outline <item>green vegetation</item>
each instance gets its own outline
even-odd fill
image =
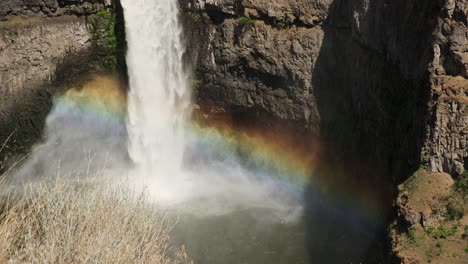
[[[89,20],[93,36],[92,40],[94,48],[105,48],[106,52],[106,59],[112,70],[115,72],[117,68],[118,44],[117,36],[115,31],[116,21],[116,16],[111,12],[107,10],[102,10],[97,13],[90,16]]]
[[[203,83],[202,81],[197,79],[193,79],[192,81],[191,79],[191,86],[194,88],[199,88]]]
[[[423,171],[425,171],[425,168],[421,167],[419,167],[410,177],[403,182],[404,189],[408,191],[413,191],[417,184],[415,182],[415,175],[420,172]]]
[[[245,26],[247,28],[249,28],[255,26],[256,22],[257,21],[249,17],[243,16],[241,16],[241,17],[237,19],[238,24]]]
[[[465,213],[464,203],[457,199],[453,199],[447,204],[446,209],[446,217],[450,220],[457,220],[463,217]]]
[[[425,252],[426,257],[428,262],[432,262],[432,259],[436,256],[441,256],[443,252],[443,243],[440,241],[438,241],[435,246],[436,247],[431,247],[427,250]]]
[[[415,244],[417,243],[417,240],[416,231],[414,227],[410,227],[408,230],[408,238],[410,243]]]
[[[432,248],[431,248],[425,251],[425,253],[426,257],[428,262],[432,262],[432,258],[434,257],[434,253]]]
[[[277,20],[275,19],[273,23],[276,28],[285,29],[283,28],[288,28],[292,26],[292,23],[289,19],[285,18],[286,19]]]
[[[428,262],[432,262],[432,259],[436,256],[440,256],[441,253],[439,248],[434,248],[433,247],[429,248],[429,249],[425,251],[425,254],[427,258]]]
[[[465,225],[464,227],[464,231],[462,235],[462,239],[468,240],[468,225]]]
[[[190,13],[191,17],[193,22],[195,23],[199,23],[201,20],[201,15],[197,12],[193,11],[191,12]]]
[[[445,226],[442,224],[441,224],[436,228],[435,228],[432,226],[427,227],[425,230],[426,234],[430,235],[434,238],[436,239],[440,238],[445,239],[451,236],[455,235],[458,229],[458,225],[456,225],[451,228],[449,228]]]
[[[423,168],[427,170],[429,170],[430,160],[430,158],[426,156],[424,157],[422,157],[421,162],[419,166],[419,168]]]
[[[417,171],[423,170],[428,171],[429,171],[429,165],[428,163],[423,161],[419,166]]]
[[[468,195],[468,171],[464,171],[461,175],[459,175],[455,182],[455,190],[459,192],[464,195]]]
[[[455,179],[454,187],[453,188],[454,192],[447,200],[448,202],[446,208],[446,217],[450,220],[457,220],[462,218],[466,214],[467,208],[468,183],[468,172],[465,171]]]

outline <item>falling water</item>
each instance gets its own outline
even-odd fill
[[[15,175],[19,182],[29,178],[48,177],[61,171],[78,171],[87,176],[101,171],[101,164],[112,160],[106,172],[114,180],[128,170],[131,183],[144,187],[159,205],[167,206],[168,215],[177,217],[179,221],[172,234],[175,241],[186,246],[189,255],[200,263],[306,263],[306,250],[310,250],[314,263],[331,263],[329,253],[347,260],[336,263],[350,263],[364,253],[373,236],[374,216],[348,202],[347,196],[335,195],[326,183],[301,181],[295,169],[277,170],[270,161],[259,158],[268,152],[268,148],[252,153],[241,149],[219,133],[198,131],[187,122],[191,107],[190,92],[182,61],[184,50],[181,25],[178,20],[178,0],[121,0],[124,8],[128,46],[127,63],[129,71],[130,90],[128,96],[128,117],[125,125],[125,95],[111,89],[114,84],[108,80],[99,78],[80,90],[73,90],[55,99],[54,106],[47,120],[44,141]],[[126,150],[132,159],[132,164],[127,163]],[[280,157],[271,161],[282,161]],[[306,248],[306,239],[310,245]]]
[[[129,72],[130,90],[128,96],[128,117],[127,126],[129,141],[128,151],[135,166],[130,177],[140,179],[144,187],[157,202],[167,207],[170,213],[180,220],[173,233],[174,240],[187,246],[188,253],[199,263],[219,263],[220,259],[225,263],[306,263],[305,230],[301,216],[304,205],[303,199],[304,185],[297,182],[287,180],[288,172],[267,170],[252,160],[245,163],[239,152],[226,151],[225,142],[193,131],[188,121],[191,106],[189,89],[182,61],[185,50],[182,41],[182,29],[178,19],[178,0],[122,0],[125,16],[128,47],[127,62]],[[331,257],[322,253],[323,245],[347,249],[342,252],[345,259],[359,258],[372,236],[367,231],[369,227],[367,220],[347,207],[342,207],[327,199],[327,190],[309,191],[306,217],[312,225],[308,227],[313,236],[306,238],[312,241],[313,260],[325,264]],[[330,220],[335,219],[347,219],[339,224]],[[332,239],[323,243],[322,238]],[[323,223],[332,223],[328,227]],[[363,245],[354,249],[354,245]]]
[[[175,204],[198,200],[205,201],[195,205],[197,211],[205,211],[206,207],[217,213],[239,207],[248,208],[255,206],[271,208],[280,208],[289,212],[291,210],[289,200],[296,204],[300,191],[284,193],[277,188],[286,188],[255,170],[243,166],[235,154],[221,151],[223,142],[216,143],[212,138],[206,138],[190,129],[188,118],[191,107],[190,91],[183,65],[184,46],[182,42],[182,29],[178,17],[178,0],[123,0],[122,4],[124,9],[128,47],[127,62],[129,73],[130,90],[128,96],[128,117],[127,126],[129,141],[128,152],[135,166],[130,173],[132,179],[149,191],[159,204]]]
[[[125,13],[128,48],[127,61],[129,72],[130,91],[128,95],[128,115],[127,128],[129,135],[129,155],[142,175],[152,175],[152,177],[175,177],[180,174],[182,160],[184,148],[184,131],[190,106],[190,91],[187,84],[187,77],[183,70],[182,57],[185,51],[181,39],[182,30],[178,20],[178,5],[176,0],[122,0]]]

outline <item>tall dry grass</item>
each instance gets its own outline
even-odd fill
[[[162,264],[191,263],[183,248],[171,248],[169,233],[171,227],[164,214],[151,204],[143,194],[128,190],[124,187],[108,188],[105,183],[94,180],[73,181],[60,179],[27,188],[20,198],[10,199],[0,219],[0,263],[155,263]]]

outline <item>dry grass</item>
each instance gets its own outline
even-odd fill
[[[431,263],[444,264],[467,263],[468,255],[468,241],[465,235],[465,225],[468,230],[468,215],[462,211],[459,207],[464,207],[463,198],[454,193],[454,182],[449,174],[441,173],[432,173],[424,169],[420,169],[399,187],[400,193],[397,199],[397,205],[407,218],[414,219],[424,213],[424,226],[417,222],[405,232],[399,232],[396,225],[392,232],[393,248],[402,263]],[[451,209],[447,210],[450,203],[454,203]],[[400,225],[401,228],[406,225]]]
[[[9,203],[0,220],[0,263],[156,263],[161,264],[192,263],[187,257],[183,248],[171,249],[169,233],[171,227],[166,220],[165,215],[147,201],[146,196],[135,192],[129,191],[122,186],[117,188],[106,188],[105,185],[95,180],[89,180],[72,182],[62,179],[28,188],[21,198]]]

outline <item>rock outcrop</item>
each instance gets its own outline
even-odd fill
[[[3,0],[0,4],[0,20],[6,20],[18,16],[33,16],[42,15],[50,17],[56,17],[66,15],[74,15],[78,16],[89,15],[98,12],[105,6],[110,7],[112,2],[108,1],[78,0]]]
[[[187,0],[183,4],[189,47],[189,58],[193,61],[196,73],[193,79],[196,86],[196,97],[200,104],[213,106],[206,112],[229,112],[234,115],[246,113],[265,116],[273,122],[288,120],[306,128],[312,136],[319,136],[338,163],[357,163],[374,170],[374,177],[388,178],[388,184],[398,185],[410,177],[421,164],[437,175],[450,175],[455,178],[468,168],[468,78],[468,35],[467,24],[468,4],[462,0],[419,1],[415,0],[361,0],[357,1],[335,0],[305,0],[283,1],[245,0]]]
[[[404,182],[419,165],[425,165],[432,174],[426,178],[441,177],[449,183],[449,173],[454,179],[468,168],[468,3],[463,0],[356,0],[181,0],[189,50],[187,58],[192,62],[195,69],[193,80],[196,98],[209,114],[228,112],[234,115],[260,116],[272,123],[287,122],[301,127],[312,137],[319,137],[337,163],[358,163],[372,171],[373,176],[396,186]],[[14,132],[7,145],[12,150],[32,144],[40,137],[44,119],[50,108],[52,95],[86,74],[93,72],[109,72],[119,58],[108,59],[109,48],[125,44],[108,42],[109,25],[106,7],[111,8],[111,1],[79,0],[3,0],[0,4],[0,111],[0,145]],[[429,213],[420,214],[420,208],[407,206],[407,199],[414,199],[402,191],[395,198],[399,211],[398,222],[418,226]],[[360,172],[353,171],[348,177],[359,177]]]
[[[0,2],[0,95],[0,122],[2,126],[0,130],[0,142],[7,142],[1,154],[3,161],[7,153],[16,153],[25,151],[41,137],[44,121],[51,107],[53,95],[58,92],[79,81],[83,77],[91,73],[111,73],[117,61],[116,44],[110,43],[112,34],[110,25],[113,21],[112,8],[106,9],[104,2],[76,0],[64,1],[48,0],[40,1],[18,0],[9,0]]]
[[[467,156],[466,112],[468,55],[467,50],[467,6],[465,1],[442,0],[429,2],[369,0],[353,1],[328,0],[264,1],[260,0],[232,1],[206,1],[186,2],[185,22],[189,38],[191,58],[195,58],[197,93],[199,100],[223,106],[228,109],[243,109],[247,111],[264,111],[279,119],[296,120],[342,146],[346,144],[355,151],[362,153],[375,163],[377,158],[380,166],[392,171],[394,177],[404,177],[401,167],[417,167],[419,163],[427,163],[433,172],[446,172],[456,175],[463,172]],[[402,164],[396,164],[396,160],[404,160]]]
[[[453,175],[460,175],[468,166],[468,39],[468,3],[464,1],[446,0],[437,21],[437,26],[433,34],[433,59],[429,67],[432,99],[430,100],[431,122],[428,127],[428,137],[423,152],[423,157],[429,164],[432,172],[447,172]]]
[[[215,103],[222,103],[225,107],[256,108],[264,110],[282,119],[301,121],[317,131],[319,121],[316,102],[312,89],[312,71],[318,57],[324,33],[319,25],[324,18],[329,4],[324,1],[311,1],[315,4],[304,3],[305,1],[200,1],[196,2],[186,18],[192,56],[197,58],[196,77],[198,98]],[[309,12],[312,7],[316,8],[316,12]]]
[[[428,226],[433,223],[438,221],[441,217],[445,206],[443,201],[449,194],[454,181],[447,173],[429,173],[422,169],[417,171],[414,175],[398,187],[399,194],[396,200],[396,204],[400,214],[406,223],[412,226],[417,225]]]

